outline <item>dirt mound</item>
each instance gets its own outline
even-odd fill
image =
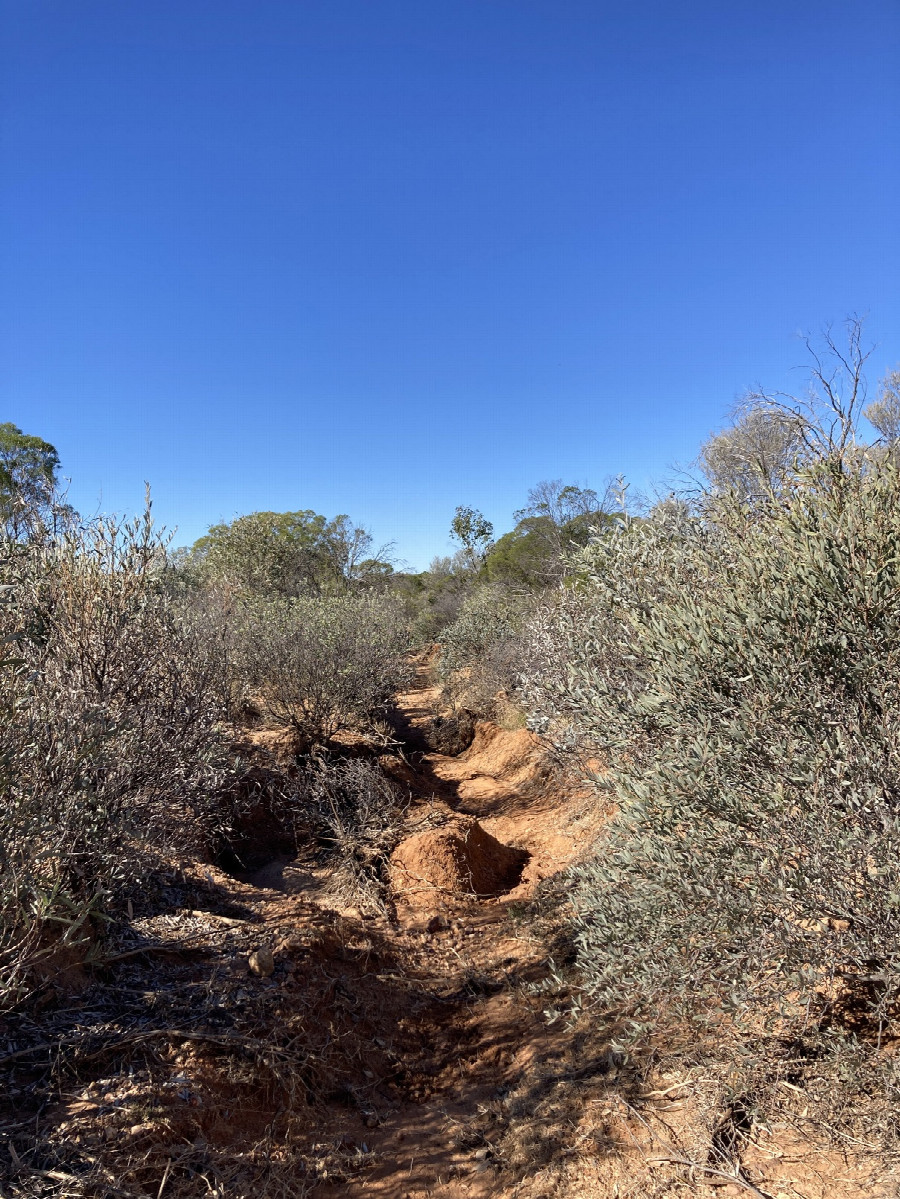
[[[477,768],[481,773],[495,777],[513,775],[517,777],[521,774],[527,776],[546,756],[546,751],[536,734],[526,729],[505,730],[490,721],[478,721],[472,742],[465,754],[465,761],[469,766]]]
[[[440,828],[426,830],[409,837],[395,850],[391,860],[391,881],[396,896],[415,906],[434,903],[435,892],[486,896],[497,895],[515,886],[529,857],[527,851],[504,845],[486,832],[473,817],[458,819]]]

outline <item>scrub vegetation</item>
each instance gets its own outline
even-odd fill
[[[696,479],[654,501],[632,502],[621,479],[599,491],[555,479],[539,483],[502,537],[477,510],[461,504],[451,524],[459,552],[416,574],[400,570],[361,525],[307,511],[243,515],[177,552],[150,517],[81,519],[59,494],[55,448],[9,424],[0,426],[0,638],[0,1015],[26,1039],[10,1060],[34,1054],[34,1031],[67,1001],[59,977],[73,969],[107,981],[114,962],[145,951],[128,940],[137,909],[146,912],[193,868],[226,870],[244,886],[258,868],[305,860],[332,909],[398,928],[390,861],[400,841],[452,826],[435,805],[455,766],[446,754],[427,806],[429,760],[397,712],[398,695],[430,683],[447,720],[484,748],[503,732],[540,751],[555,784],[576,792],[590,833],[569,865],[543,880],[518,913],[543,948],[542,969],[526,990],[572,1038],[606,1038],[595,1073],[629,1079],[628,1102],[662,1076],[704,1077],[716,1098],[707,1157],[685,1163],[762,1195],[740,1156],[754,1129],[785,1116],[784,1091],[802,1095],[801,1133],[896,1166],[900,1024],[900,372],[889,373],[869,402],[861,324],[853,319],[841,335],[810,345],[813,384],[807,397],[752,393],[698,452]],[[8,1184],[19,1194],[301,1194],[354,1171],[290,1160],[297,1186],[245,1169],[169,1155],[161,1184],[148,1154],[118,1192],[100,1152],[26,1151],[21,1137],[7,1164]],[[273,1046],[206,1021],[195,1036],[243,1054],[293,1121],[295,1080],[305,1105],[327,1105],[342,1032],[298,1059],[299,1033],[272,1007]],[[500,1194],[504,1169],[522,1179],[514,1125],[545,1121],[539,1101],[498,1105],[489,1156]],[[45,1075],[28,1075],[42,1115],[78,1070],[60,1049]],[[465,1004],[492,992],[482,977],[466,975]],[[258,953],[249,968],[263,978],[274,971]],[[392,952],[367,939],[372,962]],[[441,914],[426,926],[432,936],[449,926]],[[397,978],[371,966],[359,978]],[[353,1045],[367,1035],[355,1016]],[[350,1011],[335,988],[328,1002]]]

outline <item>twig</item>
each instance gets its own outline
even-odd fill
[[[660,1155],[645,1159],[650,1162],[680,1164],[707,1174],[725,1179],[742,1187],[763,1199],[773,1199],[770,1194],[761,1190],[738,1174],[720,1170],[703,1165],[691,1159],[684,1157],[665,1155]]]
[[[169,1158],[160,1184],[156,1199],[161,1199],[164,1189],[172,1167],[172,1159]]]
[[[650,1136],[658,1141],[669,1151],[667,1155],[653,1158],[648,1160],[684,1165],[712,1176],[720,1177],[736,1184],[763,1199],[774,1199],[769,1193],[760,1189],[739,1174],[740,1167],[733,1173],[713,1168],[694,1161],[680,1154],[663,1137],[659,1135],[630,1103],[623,1098],[621,1102],[627,1107],[650,1134]]]
[[[151,945],[146,945],[109,956],[103,956],[98,959],[98,964],[103,965],[143,954],[162,953],[178,954],[184,950],[204,948],[203,944],[197,941],[197,937],[204,934],[194,934],[196,936],[167,944]]]

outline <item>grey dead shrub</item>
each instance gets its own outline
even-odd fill
[[[258,698],[265,715],[276,723],[295,730],[302,748],[326,742],[342,730],[367,730],[386,713],[394,693],[410,678],[408,623],[402,603],[393,596],[374,593],[346,596],[307,596],[290,599],[257,599],[243,601],[237,614],[234,656],[243,685]]]
[[[311,768],[307,776],[308,793],[334,869],[329,882],[329,891],[336,900],[365,912],[383,913],[386,909],[388,858],[400,840],[403,818],[409,799],[384,772],[376,761],[357,758],[334,762],[321,762]]]
[[[602,754],[609,766],[603,781],[619,808],[592,855],[570,875],[579,961],[588,994],[598,1009],[629,1014],[634,1033],[678,1025],[706,1035],[716,1054],[752,1075],[761,1061],[811,1048],[849,1085],[862,1051],[872,1067],[880,1045],[896,1034],[900,980],[900,824],[900,704],[900,478],[894,468],[847,470],[839,460],[814,464],[777,500],[751,505],[726,497],[693,514],[675,504],[593,541],[572,562],[573,578],[531,624],[533,670],[524,683],[536,727],[568,749]],[[880,1077],[881,1099],[896,1102],[896,1081]]]
[[[83,934],[88,914],[104,910],[118,887],[135,883],[149,864],[148,848],[176,851],[200,821],[223,754],[218,727],[221,710],[208,655],[164,585],[165,540],[153,527],[148,508],[144,516],[130,521],[103,518],[33,543],[10,542],[5,546],[0,624],[9,655],[0,672],[0,776],[3,788],[0,835],[0,956],[7,999],[18,991],[8,980],[25,969],[24,942],[35,943],[52,926],[70,940]]]

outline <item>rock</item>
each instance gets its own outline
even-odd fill
[[[261,947],[251,953],[248,960],[248,965],[251,972],[258,977],[270,977],[274,971],[275,965],[274,957],[271,951],[265,947]]]
[[[449,922],[445,916],[438,914],[430,919],[426,927],[426,931],[431,934],[446,930],[449,926]]]

